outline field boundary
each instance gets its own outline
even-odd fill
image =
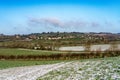
[[[86,52],[80,53],[63,53],[65,54],[61,53],[48,55],[43,54],[41,55],[0,55],[0,60],[63,60],[78,59],[84,59],[97,58],[112,57],[120,56],[120,51],[108,51],[100,52],[102,51],[98,51],[96,52],[90,52],[84,53]]]

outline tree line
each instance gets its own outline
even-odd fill
[[[99,51],[93,51],[95,52],[91,52],[85,53],[86,52],[80,53],[63,53],[65,54],[61,53],[57,54],[45,55],[46,54],[42,55],[0,55],[0,60],[64,60],[79,59],[86,59],[97,58],[112,57],[120,56],[120,51],[103,51],[105,52]]]

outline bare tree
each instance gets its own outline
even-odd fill
[[[91,51],[91,43],[88,41],[87,41],[84,46],[85,51]]]

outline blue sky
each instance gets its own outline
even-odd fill
[[[48,32],[52,31],[57,32],[57,31],[64,32],[74,32],[72,31],[81,32],[112,32],[116,33],[120,32],[120,1],[118,0],[0,0],[0,33],[9,34],[27,34],[31,33]]]

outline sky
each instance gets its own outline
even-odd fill
[[[120,33],[120,0],[0,0],[0,35],[1,33],[6,34],[28,34],[32,33],[51,32],[94,32],[105,32]]]

